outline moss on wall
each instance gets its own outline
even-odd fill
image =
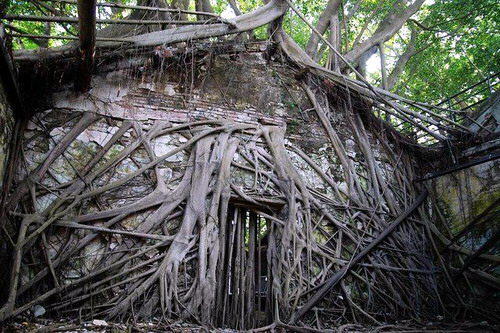
[[[449,223],[449,227],[452,232],[457,232],[470,222],[474,217],[481,213],[500,197],[500,161],[492,161],[479,165],[451,174],[436,179],[433,184],[439,204],[444,211]]]

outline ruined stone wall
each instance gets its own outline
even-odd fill
[[[441,207],[442,207],[450,223],[449,227],[454,234],[464,228],[473,218],[479,215],[487,208],[500,198],[500,161],[496,160],[477,165],[466,169],[440,177],[433,181],[432,187],[434,188]],[[494,224],[496,221],[490,221]]]
[[[140,121],[145,120],[163,119],[175,123],[207,119],[224,119],[242,123],[276,125],[287,129],[287,136],[297,139],[323,141],[321,130],[316,121],[310,122],[311,105],[305,94],[286,66],[265,60],[263,52],[251,52],[231,55],[221,54],[209,59],[203,59],[201,64],[179,69],[177,59],[163,65],[160,72],[149,71],[147,64],[141,67],[142,73],[131,74],[128,69],[113,70],[93,77],[93,90],[87,95],[75,96],[68,85],[53,96],[53,108],[74,109],[95,112],[104,115]]]
[[[31,258],[22,252],[19,289],[15,291],[16,309],[3,315],[17,314],[30,309],[27,304],[43,306],[52,317],[72,315],[81,309],[83,316],[94,315],[94,309],[103,309],[110,318],[129,317],[135,312],[144,319],[163,311],[186,320],[194,313],[204,321],[224,326],[246,328],[252,326],[227,322],[245,313],[243,308],[230,306],[227,321],[211,314],[220,311],[220,301],[209,294],[223,290],[220,274],[205,278],[201,275],[223,271],[228,265],[217,257],[217,238],[225,242],[221,229],[235,226],[228,222],[228,202],[245,205],[265,214],[273,234],[268,236],[269,247],[262,256],[270,259],[268,276],[273,278],[270,306],[278,305],[284,319],[309,297],[308,289],[332,274],[334,266],[347,263],[355,252],[375,238],[423,192],[409,181],[415,178],[412,156],[384,138],[382,133],[368,132],[352,109],[345,108],[333,98],[320,100],[338,139],[328,137],[293,69],[279,62],[268,62],[262,52],[244,52],[237,54],[168,60],[160,67],[149,67],[148,60],[135,67],[102,71],[94,76],[92,91],[75,96],[71,86],[59,87],[52,97],[51,106],[32,117],[23,136],[23,162],[17,170],[16,187],[8,202],[10,211],[28,213],[30,253],[40,248]],[[435,308],[436,292],[433,260],[422,225],[409,222],[393,233],[394,240],[371,254],[369,262],[356,268],[362,278],[365,270],[375,270],[371,279],[347,279],[341,290],[330,293],[324,303],[325,307],[347,307],[347,297],[372,315],[394,318],[429,313]],[[410,297],[387,305],[387,291],[394,300],[400,296],[390,279],[415,282],[400,285]],[[170,241],[189,222],[188,237],[159,248],[158,241]],[[185,245],[192,248],[178,262],[170,248]],[[329,324],[339,323],[346,319],[326,311],[322,315]],[[204,177],[209,188],[200,201],[197,191]],[[119,263],[124,253],[136,253],[137,257],[125,264]],[[18,215],[13,215],[9,225],[14,229],[21,225]],[[225,200],[215,196],[218,184],[223,184]],[[171,295],[178,292],[183,302],[180,308]],[[112,282],[115,274],[128,276],[124,281]],[[400,251],[418,255],[400,260]],[[102,272],[96,282],[88,277],[95,271]],[[202,217],[192,222],[193,206]],[[356,103],[354,95],[344,106]],[[207,131],[214,134],[194,140]],[[239,246],[246,244],[241,232]],[[242,288],[243,292],[252,294],[252,289]],[[158,264],[171,259],[172,265]],[[142,263],[151,263],[147,270]]]
[[[191,59],[166,59],[159,72],[146,61],[139,71],[131,73],[129,68],[107,71],[93,76],[93,88],[89,93],[76,95],[69,86],[64,86],[52,95],[52,107],[33,119],[53,119],[55,124],[58,117],[65,118],[76,112],[91,112],[104,116],[108,121],[92,125],[92,133],[85,132],[78,137],[81,149],[86,149],[88,145],[103,146],[123,121],[136,121],[148,127],[156,121],[167,122],[176,125],[194,121],[213,120],[229,120],[237,123],[268,126],[277,126],[283,129],[287,141],[298,146],[325,172],[338,181],[340,192],[346,192],[347,186],[341,164],[311,103],[289,65],[268,60],[262,50],[207,56],[190,64]],[[354,168],[363,175],[359,180],[366,189],[371,186],[367,180],[368,172],[364,157],[348,124],[344,111],[338,109],[328,115]],[[384,150],[396,148],[391,142],[380,142],[381,137],[366,131],[378,167],[390,178],[394,168],[394,163]],[[325,190],[330,186],[290,149],[291,156],[311,186]],[[156,154],[164,153],[176,145],[167,138],[159,141],[154,147]],[[74,123],[70,122],[65,127],[50,129],[49,134],[55,144],[60,136],[70,130]],[[74,177],[73,166],[67,164],[64,171]],[[32,122],[28,126],[30,130],[42,130]],[[180,71],[178,66],[179,62],[187,62]],[[407,159],[406,153],[401,159]]]

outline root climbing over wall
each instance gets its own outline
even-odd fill
[[[151,124],[131,120],[106,118],[86,111],[79,119],[65,118],[66,110],[54,110],[52,120],[49,113],[37,120],[37,127],[25,144],[33,145],[45,142],[42,133],[57,128],[63,131],[40,161],[30,155],[7,202],[10,216],[4,232],[15,235],[8,302],[0,309],[1,320],[21,314],[39,304],[55,315],[100,316],[116,320],[131,318],[178,318],[204,324],[248,329],[271,323],[301,322],[313,326],[329,325],[351,319],[376,323],[405,315],[411,317],[421,315],[439,304],[431,254],[427,252],[423,211],[412,204],[421,191],[407,180],[413,178],[412,166],[404,152],[384,151],[385,163],[374,159],[373,143],[358,116],[346,112],[358,149],[357,160],[352,159],[332,126],[318,94],[305,87],[330,141],[327,158],[339,159],[341,167],[336,170],[322,166],[320,156],[312,156],[286,140],[282,127],[234,123],[222,120],[200,121],[176,125],[160,119]],[[93,151],[75,158],[74,146],[81,144],[81,136],[89,133],[101,122],[114,125],[115,131]],[[267,267],[258,273],[269,278],[264,301],[259,301],[257,255],[266,258]],[[62,180],[55,174],[62,163],[74,169],[71,179]],[[174,138],[175,143],[160,155],[156,149],[158,139]],[[262,315],[258,303],[264,303],[268,317]],[[262,225],[261,229],[249,228],[246,223]]]

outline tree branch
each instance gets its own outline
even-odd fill
[[[267,4],[259,8],[252,12],[244,14],[228,21],[228,23],[221,23],[205,25],[190,25],[158,31],[127,37],[126,40],[134,46],[146,46],[165,45],[178,42],[220,36],[248,31],[269,23],[284,15],[288,7],[285,1],[281,0],[272,0]],[[74,46],[67,46],[56,49],[28,51],[25,50],[16,52],[15,60],[36,61],[41,58],[45,59],[58,58],[72,52]],[[106,47],[120,46],[122,43],[110,42],[95,43],[97,48]],[[99,36],[101,36],[101,31],[99,31]]]
[[[416,48],[416,38],[418,35],[417,29],[411,29],[411,36],[406,48],[404,52],[398,59],[393,69],[389,75],[387,79],[387,85],[386,90],[392,90],[403,72],[406,65],[410,58],[418,52]]]
[[[399,31],[406,21],[421,7],[425,0],[416,0],[414,3],[408,6],[404,7],[404,2],[399,2],[395,9],[390,11],[390,12],[379,25],[374,34],[368,39],[355,46],[352,50],[345,54],[345,58],[356,67],[361,56],[373,47],[390,39],[398,31]],[[346,68],[345,64],[342,68]]]
[[[327,5],[327,6],[323,12],[320,16],[316,25],[316,29],[322,34],[325,33],[329,25],[332,16],[336,13],[341,2],[340,0],[330,0]],[[320,38],[312,31],[310,38],[306,47],[306,53],[313,58],[316,56],[317,50]]]

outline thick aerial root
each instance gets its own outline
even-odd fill
[[[57,152],[49,154],[27,179],[37,180],[25,189],[22,184],[11,196],[12,200],[28,200],[27,193],[31,192],[35,208],[42,193],[56,193],[55,198],[41,210],[30,211],[13,201],[8,201],[11,212],[8,228],[17,234],[11,271],[12,277],[8,301],[0,310],[1,320],[17,315],[40,303],[51,313],[68,314],[77,312],[84,316],[99,315],[114,318],[159,316],[163,318],[182,318],[205,324],[249,329],[273,320],[287,321],[293,313],[303,309],[301,315],[312,313],[303,304],[315,293],[326,288],[335,271],[349,269],[340,279],[343,288],[326,296],[326,303],[376,322],[380,306],[390,315],[400,315],[401,310],[408,313],[421,301],[411,296],[418,290],[427,294],[427,307],[435,297],[435,289],[425,289],[435,283],[430,256],[425,253],[426,239],[421,237],[423,224],[408,223],[396,229],[392,224],[390,237],[384,239],[388,221],[411,200],[416,190],[403,180],[412,166],[394,157],[389,168],[381,168],[373,153],[373,145],[358,117],[348,123],[356,133],[354,139],[364,162],[352,160],[312,90],[305,86],[330,140],[333,154],[341,161],[342,169],[336,174],[326,171],[314,159],[319,157],[285,142],[284,130],[278,127],[237,124],[225,121],[203,121],[175,126],[158,120],[148,130],[138,123],[123,120],[117,130],[66,186],[49,185],[50,171],[57,157],[64,157],[75,138],[98,120],[98,116],[85,116],[56,144]],[[157,155],[153,140],[163,137],[187,137],[172,146],[170,151]],[[319,327],[332,309],[316,310],[314,316],[302,318],[310,325]],[[153,183],[151,191],[129,197],[141,178]],[[34,249],[43,245],[45,255],[39,258],[50,265],[32,264]],[[369,246],[375,239],[378,245],[366,258],[355,257],[359,249]],[[135,160],[134,167],[123,173],[120,167]],[[21,278],[28,268],[34,278],[28,280]],[[103,201],[111,199],[122,204],[112,206]],[[165,177],[165,170],[172,170],[170,180]],[[110,155],[117,145],[121,145],[120,151]],[[68,274],[78,274],[78,279],[69,279]],[[342,179],[348,186],[340,187],[338,179]],[[81,256],[83,265],[73,260]],[[401,281],[412,278],[412,285]],[[266,318],[260,308],[271,314]],[[18,216],[23,220],[16,229]],[[103,176],[110,181],[99,182]]]

